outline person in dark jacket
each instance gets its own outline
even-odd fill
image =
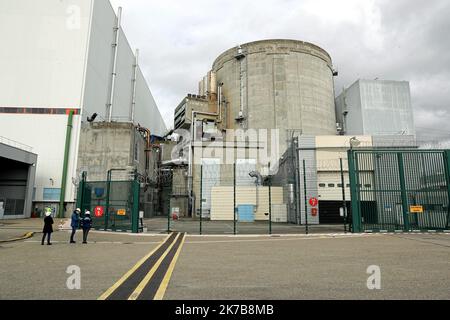
[[[72,244],[77,242],[75,240],[74,242],[74,238],[76,231],[79,227],[80,218],[79,215],[81,212],[82,211],[78,208],[72,213],[71,220],[71,225],[72,231],[70,239],[70,243]]]
[[[47,245],[51,245],[51,233],[53,232],[53,228],[52,226],[54,222],[52,217],[51,216],[51,211],[47,211],[45,215],[44,222],[43,235],[41,245],[44,245],[45,239],[47,235]]]
[[[89,231],[90,231],[92,224],[92,219],[90,216],[90,212],[86,210],[84,218],[82,220],[83,238],[83,244],[86,244]]]

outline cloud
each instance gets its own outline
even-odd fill
[[[450,2],[443,0],[422,1],[418,0],[345,0],[341,1],[323,0],[262,0],[257,2],[248,0],[230,1],[197,0],[193,1],[171,0],[164,1],[128,0],[111,0],[114,7],[122,6],[124,10],[123,26],[131,44],[141,49],[141,65],[163,116],[170,127],[173,122],[173,110],[187,93],[196,93],[199,79],[210,69],[215,58],[222,52],[240,43],[269,38],[290,38],[313,42],[329,52],[340,73],[336,79],[336,92],[340,92],[342,87],[350,85],[359,78],[401,80],[409,80],[418,136],[422,140],[446,139],[450,134],[450,129],[446,129],[450,115],[450,41],[446,40],[450,25]]]

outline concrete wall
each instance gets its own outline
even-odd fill
[[[335,117],[333,75],[331,58],[325,51],[314,45],[300,41],[286,40],[264,40],[241,45],[245,57],[238,59],[234,58],[238,53],[238,48],[233,48],[225,52],[217,58],[213,65],[213,70],[217,75],[217,83],[223,82],[223,93],[227,102],[227,128],[280,129],[280,153],[286,151],[286,129],[300,129],[305,134],[315,135],[326,134],[332,134],[336,132]],[[235,120],[238,116],[241,108],[245,119],[241,124]]]
[[[82,125],[80,140],[80,146],[78,158],[78,174],[80,175],[82,171],[88,172],[88,179],[92,181],[102,181],[106,180],[108,170],[119,168],[137,168],[140,173],[145,173],[145,140],[135,132],[134,126],[130,123],[95,123]],[[135,144],[137,144],[138,150],[138,161],[135,160]]]
[[[83,171],[87,172],[88,181],[106,181],[107,177],[107,172],[111,169],[124,169],[127,171],[112,171],[112,181],[134,179],[133,173],[135,168],[140,175],[149,177],[147,188],[141,185],[140,204],[140,210],[144,211],[144,217],[150,217],[156,214],[158,198],[156,194],[155,184],[157,181],[157,165],[159,158],[158,152],[154,151],[149,152],[148,167],[146,169],[146,142],[142,136],[131,123],[109,123],[103,122],[97,123],[86,123],[82,125],[80,140],[80,148],[78,158],[78,164],[77,175],[80,176]]]
[[[191,125],[192,121],[192,113],[193,111],[213,113],[217,113],[217,103],[206,99],[194,97],[185,97],[176,109],[174,113],[174,128],[178,129],[179,128],[189,129]],[[209,117],[201,114],[196,117]]]

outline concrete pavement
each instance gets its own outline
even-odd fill
[[[276,239],[260,238],[239,239],[190,237],[186,243],[165,298],[170,299],[327,299],[450,299],[450,236],[445,234],[435,235],[377,235],[323,237],[284,237]],[[366,284],[369,276],[366,272],[369,265],[378,265],[381,270],[381,290],[369,290]]]
[[[374,234],[350,235],[252,236],[204,236],[188,235],[169,280],[164,299],[326,299],[450,299],[450,234]],[[91,232],[87,246],[80,243],[81,232],[76,235],[78,244],[69,245],[69,231],[56,231],[52,238],[53,246],[40,246],[40,232],[27,241],[0,244],[0,299],[97,299],[140,260],[159,245],[168,235],[134,234]],[[366,285],[368,277],[367,268],[372,265],[380,266],[381,275],[381,290],[369,290]],[[67,268],[74,265],[81,268],[81,290],[69,290],[66,285],[68,277]],[[40,231],[40,221],[27,221],[10,226],[9,232]],[[0,229],[1,234],[8,229]]]

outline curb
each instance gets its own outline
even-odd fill
[[[5,243],[19,241],[28,239],[34,236],[34,232],[29,232],[20,237],[16,238],[9,239],[5,240],[0,240],[0,243]]]

